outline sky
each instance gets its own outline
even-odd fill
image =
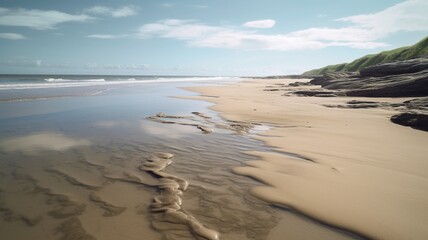
[[[296,74],[326,65],[348,62],[365,55],[404,46],[412,45],[428,35],[428,0],[228,0],[96,0],[67,1],[49,0],[1,0],[0,5],[0,74],[110,74],[115,75],[258,76]]]

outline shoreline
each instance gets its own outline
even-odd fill
[[[286,155],[269,152],[245,152],[263,159],[246,162],[246,166],[233,168],[236,173],[254,178],[267,185],[252,188],[251,193],[261,199],[274,204],[288,206],[325,223],[373,238],[382,239],[400,239],[407,237],[422,239],[428,237],[428,232],[422,224],[428,221],[428,164],[424,158],[428,153],[425,147],[428,137],[428,133],[397,125],[389,121],[389,117],[397,113],[394,109],[380,108],[347,109],[333,106],[340,106],[351,100],[365,100],[394,103],[408,98],[393,98],[339,97],[330,98],[314,97],[299,97],[287,94],[297,89],[306,89],[314,87],[305,86],[271,91],[274,86],[284,86],[297,80],[274,79],[272,80],[248,80],[220,87],[192,87],[184,89],[202,94],[192,99],[208,101],[215,104],[211,109],[220,113],[223,118],[236,121],[255,121],[273,125],[272,129],[255,137],[280,152],[296,154],[313,161],[302,161]]]

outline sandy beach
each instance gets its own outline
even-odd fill
[[[322,222],[357,233],[363,236],[376,239],[428,239],[428,231],[426,227],[428,220],[428,150],[428,133],[394,124],[388,119],[397,112],[387,107],[360,109],[351,109],[346,107],[347,103],[352,100],[392,103],[407,100],[403,98],[372,98],[338,97],[331,98],[315,97],[301,97],[290,94],[294,90],[299,89],[318,88],[313,86],[287,87],[289,83],[297,81],[292,79],[250,80],[218,87],[192,87],[186,89],[202,94],[192,98],[211,102],[215,104],[211,109],[220,112],[222,117],[229,120],[261,123],[271,126],[269,130],[252,137],[272,147],[272,151],[246,151],[247,154],[259,157],[262,160],[248,161],[232,170],[237,174],[247,176],[262,182],[263,186],[255,186],[250,190],[253,195],[275,205],[292,208]]]
[[[428,240],[428,13],[428,0],[360,1],[332,1],[326,4],[314,0],[302,1],[191,0],[187,1],[1,1],[0,13],[0,240],[372,240]]]
[[[56,92],[48,88],[12,93],[25,99],[0,102],[3,114],[0,118],[0,236],[9,239],[139,239],[143,236],[149,239],[211,239],[235,240],[330,239],[341,240],[373,238],[378,239],[424,239],[428,235],[426,229],[428,202],[426,150],[427,133],[392,123],[388,118],[397,112],[387,104],[402,102],[404,98],[390,99],[301,97],[293,95],[292,91],[314,89],[318,86],[287,86],[291,79],[259,80],[226,79],[222,82],[194,82],[122,84],[114,87],[102,85],[86,89],[90,94],[82,94],[79,88],[66,90],[73,96],[45,98]],[[350,100],[383,102],[378,108],[349,109]],[[27,99],[35,93],[38,99]]]
[[[86,87],[84,92],[79,88],[57,88],[29,89],[25,91],[7,91],[13,98],[7,101],[0,101],[0,200],[0,239],[88,239],[92,240],[141,239],[159,240],[164,239],[184,240],[193,239],[253,240],[312,239],[334,239],[338,240],[361,239],[347,232],[340,231],[302,214],[282,207],[277,207],[252,195],[249,191],[251,187],[263,185],[254,179],[232,173],[233,169],[261,158],[250,151],[272,152],[270,147],[251,137],[264,132],[270,126],[260,123],[222,119],[217,112],[207,109],[213,103],[173,97],[178,96],[193,98],[198,94],[181,89],[192,86],[212,86],[219,83],[217,78],[215,82],[127,83]],[[71,93],[64,97],[51,96],[62,92]],[[224,79],[224,84],[238,81],[236,79]]]

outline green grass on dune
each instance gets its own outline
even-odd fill
[[[336,72],[341,71],[358,71],[366,67],[377,64],[391,62],[401,60],[407,60],[424,56],[428,56],[428,37],[426,37],[414,45],[381,52],[377,54],[371,54],[357,59],[350,63],[346,63],[331,65],[318,69],[310,70],[302,74],[304,75],[321,75],[328,71],[332,71]]]

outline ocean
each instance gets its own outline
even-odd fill
[[[35,99],[68,96],[95,95],[105,91],[126,86],[134,86],[144,84],[171,83],[208,82],[219,83],[226,80],[231,82],[240,78],[233,77],[221,77],[199,76],[157,76],[125,75],[20,75],[4,74],[0,76],[0,101],[9,101]]]

